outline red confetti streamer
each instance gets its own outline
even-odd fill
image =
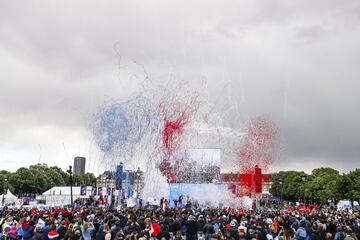
[[[265,117],[263,116],[259,116],[252,119],[249,124],[246,130],[246,135],[242,142],[240,149],[238,151],[238,155],[240,160],[241,170],[242,173],[251,173],[254,169],[257,164],[263,171],[267,171],[272,165],[277,155],[278,146],[279,138],[279,131],[276,125]]]

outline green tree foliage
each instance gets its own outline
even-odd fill
[[[354,200],[359,200],[360,198],[360,169],[354,169],[356,170],[352,171],[347,175],[349,179],[348,180],[350,184],[349,190],[349,199]]]
[[[312,171],[312,175],[315,177],[319,177],[327,175],[337,175],[340,173],[336,170],[331,168],[327,168],[321,167],[323,168],[319,168],[315,169]]]
[[[73,175],[73,185],[76,186],[95,186],[96,184],[96,178],[94,174],[92,173],[87,173],[83,175],[81,175],[77,174]]]
[[[7,171],[3,170],[1,170],[0,173],[0,190],[1,188],[0,193],[2,194],[4,189],[10,189],[10,191],[13,191],[13,187],[8,183],[10,175],[11,175],[11,173]]]
[[[96,181],[97,179],[93,173],[86,173],[82,176],[84,180],[84,185],[89,186],[94,186],[96,185]]]
[[[29,169],[27,168],[19,168],[17,171],[9,176],[8,183],[9,184],[14,188],[16,194],[19,194],[24,195],[32,193],[36,193],[36,188],[35,183],[36,185],[35,178],[35,173]]]
[[[85,185],[84,179],[83,179],[82,175],[76,174],[74,174],[73,177],[73,185],[76,186],[80,186]]]
[[[58,186],[69,185],[69,176],[70,178],[69,174],[58,167],[54,166],[50,167],[51,171],[54,172],[58,172],[61,176],[61,178],[58,178],[64,181],[59,183],[60,184],[55,184]]]
[[[1,189],[8,189],[13,192],[17,195],[22,196],[26,196],[30,195],[41,194],[47,190],[55,186],[64,186],[70,184],[70,178],[68,173],[64,171],[60,168],[55,166],[49,167],[44,164],[36,164],[38,165],[33,165],[28,168],[19,168],[16,172],[12,173],[5,171],[0,171],[0,185]],[[91,173],[87,173],[83,175],[74,175],[73,180],[74,186],[82,186],[80,185],[94,186],[96,183],[96,177]]]
[[[347,174],[340,174],[337,170],[330,168],[319,168],[313,170],[311,174],[306,176],[302,172],[290,171],[285,171],[275,174],[273,178],[273,185],[270,191],[273,195],[280,196],[282,195],[284,199],[286,199],[295,201],[300,199],[303,200],[312,201],[320,203],[324,203],[330,200],[339,200],[343,199],[358,200],[360,199],[360,168]],[[301,176],[305,176],[305,180],[304,182]]]
[[[329,172],[325,173],[323,172],[319,172],[321,173],[312,174],[311,178],[307,181],[306,182],[303,188],[305,199],[314,200],[321,203],[325,203],[327,200],[332,199],[337,199],[342,198],[339,193],[338,188],[337,190],[338,182],[341,177],[338,173],[333,172]]]
[[[301,188],[303,184],[303,182],[301,178],[302,173],[304,172],[290,171],[281,171],[273,177],[273,185],[269,192],[273,194],[273,195],[282,196],[284,199],[293,200],[300,198],[302,195]]]
[[[69,181],[69,177],[67,173],[63,172],[61,169],[54,167],[50,167],[47,171],[47,176],[49,177],[52,186],[63,186],[67,185]]]

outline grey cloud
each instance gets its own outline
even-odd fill
[[[48,147],[42,138],[49,138],[49,159],[60,159],[65,156],[55,153],[62,150],[62,140],[68,141],[73,154],[79,151],[87,156],[91,155],[87,150],[91,144],[87,125],[92,111],[104,101],[125,98],[136,92],[143,77],[143,70],[134,61],[144,65],[154,81],[163,81],[171,75],[178,79],[193,81],[207,81],[211,93],[202,93],[215,96],[220,102],[216,110],[223,113],[227,124],[235,126],[253,116],[266,113],[276,122],[281,130],[283,151],[278,166],[285,168],[298,168],[301,161],[308,170],[316,159],[322,164],[327,164],[346,171],[356,167],[360,149],[360,115],[357,111],[360,102],[358,94],[360,70],[357,65],[360,59],[359,43],[360,39],[359,14],[360,3],[356,1],[275,1],[227,1],[223,3],[212,1],[186,2],[171,2],[166,1],[150,2],[135,1],[123,2],[111,1],[106,4],[86,1],[79,1],[69,4],[62,2],[27,2],[20,5],[14,2],[0,2],[0,69],[0,142],[14,146],[0,148],[3,156],[12,154],[23,157],[28,148],[37,148],[39,142],[44,150]],[[31,135],[30,139],[18,145],[17,141],[27,129],[51,125],[53,130]],[[229,82],[230,86],[223,95],[217,90]],[[62,139],[54,139],[53,132],[64,132]],[[32,160],[21,164],[27,164],[37,162],[38,156],[29,156]],[[14,163],[10,166],[14,169],[18,166]],[[0,156],[1,163],[7,161]],[[77,141],[82,147],[75,147]]]

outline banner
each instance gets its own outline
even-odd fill
[[[118,189],[122,189],[123,172],[123,165],[121,164],[119,165],[117,165],[116,170],[116,188]]]
[[[97,188],[96,187],[92,187],[92,191],[91,194],[92,196],[96,196],[97,194]]]
[[[80,194],[81,196],[85,196],[86,194],[86,186],[81,186],[80,189]]]

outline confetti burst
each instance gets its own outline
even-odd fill
[[[238,151],[238,155],[240,160],[241,172],[246,173],[252,172],[256,165],[263,169],[265,171],[269,170],[273,163],[277,155],[278,146],[279,140],[279,131],[276,125],[264,116],[259,116],[252,119],[249,123],[246,129],[246,134],[241,143],[241,145]]]

